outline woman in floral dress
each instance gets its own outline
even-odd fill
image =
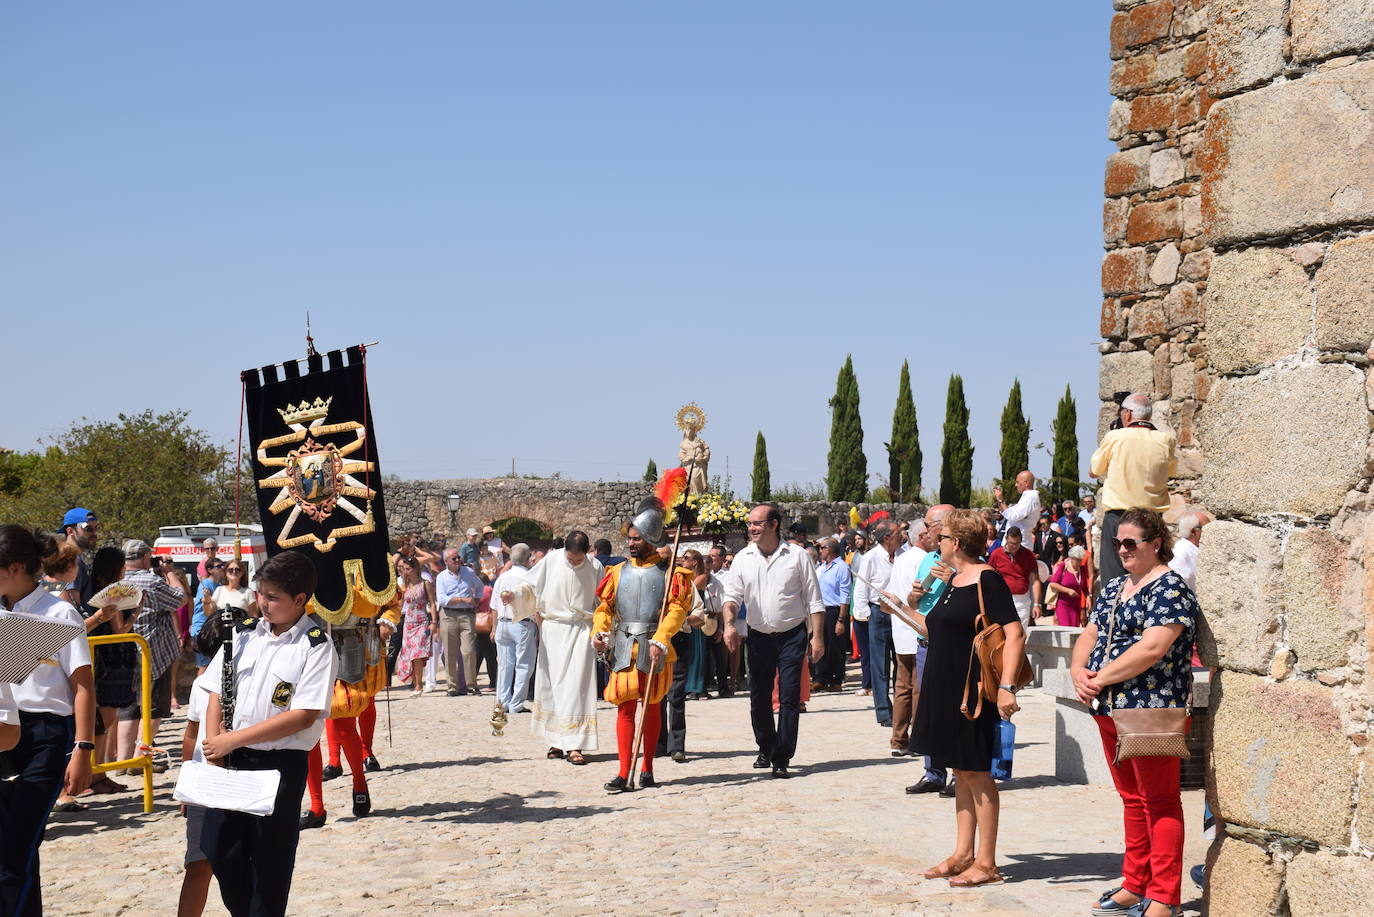
[[[430,655],[433,635],[438,626],[437,606],[432,583],[421,578],[417,561],[400,555],[397,560],[397,571],[403,591],[404,636],[395,672],[400,682],[411,681],[413,689],[410,696],[417,697],[422,694],[425,665]]]

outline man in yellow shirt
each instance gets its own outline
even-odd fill
[[[1151,423],[1152,407],[1148,394],[1134,393],[1123,400],[1120,410],[1120,428],[1109,431],[1091,458],[1090,475],[1103,481],[1098,497],[1105,512],[1101,530],[1100,575],[1103,586],[1124,573],[1116,548],[1113,544],[1121,515],[1128,509],[1147,508],[1163,513],[1170,508],[1168,480],[1177,470],[1176,441],[1173,433],[1159,430]]]

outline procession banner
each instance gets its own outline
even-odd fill
[[[243,372],[254,478],[268,556],[290,549],[305,553],[318,569],[318,584],[311,610],[336,625],[353,613],[376,614],[374,609],[354,609],[355,598],[382,607],[396,594],[396,579],[391,563],[377,446],[367,393],[365,349],[360,346]]]

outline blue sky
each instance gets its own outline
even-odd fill
[[[9,329],[8,378],[51,381],[32,402],[6,398],[0,445],[27,449],[80,418],[179,408],[221,442],[236,435],[239,369],[302,355],[306,310],[322,349],[381,339],[368,364],[383,470],[406,478],[486,476],[510,471],[588,478],[636,478],[649,458],[675,459],[675,410],[692,399],[708,411],[713,467],[746,491],[756,430],[767,436],[774,483],[823,478],[834,377],[849,352],[859,377],[869,470],[882,473],[901,360],[911,359],[927,486],[936,485],[947,376],[962,372],[972,414],[976,479],[997,474],[998,418],[1013,377],[1022,379],[1034,443],[1044,441],[1065,383],[1077,394],[1084,462],[1095,434],[1101,216],[1110,3],[1090,4],[575,3],[9,4],[0,13],[4,211],[0,219],[0,288]]]

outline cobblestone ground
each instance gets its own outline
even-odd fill
[[[1053,779],[1053,701],[1032,691],[1023,695],[1016,778],[1003,788],[1000,857],[1007,884],[961,891],[919,875],[949,852],[953,833],[953,800],[902,793],[920,774],[914,759],[892,759],[867,700],[854,692],[815,695],[803,719],[794,779],[779,782],[750,769],[754,754],[746,697],[688,702],[688,763],[659,763],[660,789],[606,796],[600,785],[614,775],[613,710],[600,711],[601,750],[585,768],[544,759],[544,746],[529,734],[528,716],[514,716],[504,738],[493,737],[487,724],[492,699],[433,695],[411,700],[398,690],[391,701],[393,744],[388,745],[385,706],[379,717],[376,751],[386,770],[370,776],[375,812],[363,820],[351,816],[348,778],[326,783],[329,824],[302,836],[291,903],[291,913],[332,915],[501,913],[506,914],[960,914],[1003,915],[1087,914],[1091,899],[1120,876],[1120,802],[1110,789],[1060,784]],[[170,797],[176,767],[158,778],[155,812],[144,816],[137,793],[99,797],[87,813],[53,815],[42,857],[49,914],[173,914],[180,883],[185,828]],[[1189,864],[1202,862],[1201,793],[1185,793]],[[162,729],[160,744],[175,747],[183,722],[173,718]],[[1184,904],[1196,914],[1199,896],[1185,877]],[[207,914],[223,914],[214,888]]]

